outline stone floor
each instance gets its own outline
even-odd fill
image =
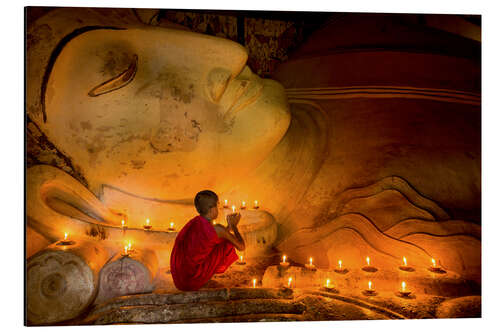
[[[171,323],[249,322],[260,321],[317,321],[342,320],[399,319],[450,318],[481,318],[481,299],[480,292],[469,292],[467,288],[461,288],[463,295],[458,291],[447,292],[446,296],[433,293],[415,292],[407,297],[402,297],[395,291],[380,290],[376,295],[370,296],[363,294],[363,290],[344,288],[329,290],[317,285],[289,287],[272,283],[264,279],[265,271],[270,269],[276,258],[268,258],[252,264],[240,265],[234,264],[223,274],[214,276],[201,290],[193,292],[181,292],[175,288],[169,269],[161,269],[155,280],[156,288],[152,294],[133,295],[118,297],[93,306],[84,317],[72,322],[74,324]],[[252,287],[254,277],[258,282],[256,288]],[[448,284],[453,288],[460,288],[460,285]]]

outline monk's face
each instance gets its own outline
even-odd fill
[[[103,183],[144,198],[171,199],[189,198],[201,188],[211,188],[220,193],[233,186],[261,163],[283,136],[289,125],[290,117],[283,88],[274,81],[260,79],[246,67],[247,53],[240,45],[227,40],[188,32],[158,28],[134,29],[122,30],[100,29],[86,32],[69,41],[58,56],[49,77],[45,97],[47,121],[42,128],[49,138],[71,161],[87,180],[91,189],[96,192]]]

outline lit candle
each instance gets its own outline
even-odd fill
[[[399,296],[404,298],[408,297],[411,293],[411,291],[408,291],[406,288],[406,282],[402,281],[401,286],[401,290],[399,292]]]
[[[146,220],[146,224],[142,227],[145,227],[143,228],[147,230],[151,229],[152,226],[150,224],[150,220],[148,217]]]
[[[241,208],[242,209],[246,209],[246,205],[245,201],[242,201]]]
[[[370,258],[368,257],[366,257],[367,266],[370,266]]]
[[[311,256],[309,259],[309,264],[306,264],[305,267],[310,270],[316,270],[315,266],[313,264],[313,259]]]
[[[286,261],[287,256],[285,255],[283,255],[283,260],[284,261],[280,262],[280,266],[286,268],[289,266],[289,263],[287,262]]]
[[[170,225],[168,229],[170,231],[174,231],[175,230],[174,227],[174,221],[173,223],[171,220]]]
[[[292,281],[292,277],[289,277],[288,282],[288,286],[290,289]]]
[[[235,205],[232,205],[232,212],[235,213]]]
[[[68,239],[68,234],[66,231],[64,235],[64,240],[67,241]]]
[[[228,207],[228,200],[226,199],[225,198],[223,207],[226,208]]]
[[[256,279],[253,279],[253,288],[256,288]]]
[[[405,257],[403,257],[403,260],[404,266],[407,266],[407,261]]]
[[[436,262],[434,258],[431,258],[431,261],[433,265],[433,267],[436,267]]]
[[[339,269],[340,271],[342,268],[342,260],[340,260],[338,261]]]
[[[127,255],[128,253],[128,248],[126,245],[124,248],[124,254]]]
[[[243,257],[244,256],[240,255],[240,261],[243,262]]]
[[[121,223],[122,228],[126,227],[125,226],[125,222],[122,218]]]
[[[372,290],[372,283],[370,280],[368,283],[368,290]]]
[[[326,282],[326,287],[329,288],[330,286],[329,287],[330,281],[330,279],[327,279]]]
[[[254,202],[254,209],[258,209],[259,207],[258,202],[256,199]]]
[[[131,250],[131,243],[129,240],[128,245],[128,250]]]

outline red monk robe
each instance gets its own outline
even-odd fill
[[[237,255],[233,244],[225,239],[219,238],[212,224],[205,218],[201,216],[197,216],[188,222],[177,235],[170,259],[170,268],[174,283],[177,288],[184,291],[200,289],[215,273],[223,273],[233,262],[237,260]]]

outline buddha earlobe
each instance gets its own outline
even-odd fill
[[[88,92],[89,97],[96,97],[100,95],[108,93],[121,88],[125,86],[131,82],[135,76],[137,69],[138,56],[134,54],[132,62],[126,70],[114,77],[98,85]]]

